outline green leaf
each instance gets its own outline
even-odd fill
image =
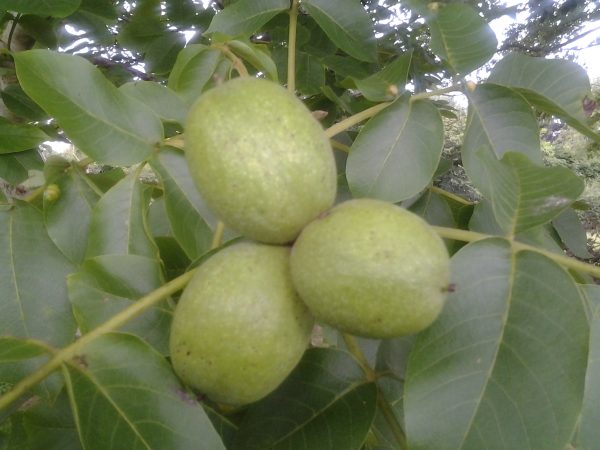
[[[431,36],[431,47],[432,51],[446,61],[455,72],[465,75],[489,61],[494,54],[498,43],[494,32],[481,16],[470,6],[458,3],[452,3],[441,6],[440,12],[429,21]]]
[[[46,233],[42,215],[38,210],[28,204],[19,202],[11,211],[0,211],[0,328],[2,335],[24,338],[37,339],[59,347],[71,342],[74,336],[76,326],[66,294],[65,276],[73,271],[73,266],[55,246]]]
[[[93,209],[86,257],[89,258],[100,255],[115,254],[133,254],[158,259],[158,251],[149,234],[146,222],[146,218],[149,201],[148,191],[139,180],[137,171],[133,171],[115,185],[100,198]]]
[[[595,285],[583,285],[582,289],[589,302],[592,311],[590,323],[590,329],[589,356],[586,376],[584,401],[582,407],[580,428],[578,438],[581,449],[596,449],[600,440],[600,429],[598,425],[600,422],[600,287]]]
[[[451,278],[456,290],[449,298],[439,319],[419,336],[409,359],[406,377],[404,404],[407,435],[410,449],[475,449],[490,448],[563,450],[573,435],[582,404],[589,329],[582,300],[574,281],[564,269],[542,255],[527,251],[512,254],[510,242],[498,239],[487,239],[466,245],[453,257]]]
[[[415,341],[415,336],[407,336],[393,339],[383,340],[379,346],[377,354],[376,371],[384,376],[379,377],[377,381],[381,394],[388,403],[392,410],[399,424],[403,424],[403,398],[404,382],[407,363]],[[380,445],[387,450],[404,450],[399,445],[392,431],[388,422],[380,408],[378,409],[372,429]]]
[[[54,402],[40,402],[31,408],[27,408],[23,415],[23,426],[27,435],[28,448],[33,449],[56,450],[80,450],[82,449],[74,422],[68,397],[63,390]]]
[[[438,165],[443,145],[443,124],[437,108],[430,102],[425,100],[413,101],[407,96],[401,98],[371,119],[363,128],[354,142],[347,161],[346,174],[350,188],[354,196],[363,197],[370,197],[393,202],[397,202],[414,196],[429,184]]]
[[[154,39],[145,47],[144,60],[147,66],[148,72],[163,75],[169,73],[175,62],[178,54],[185,47],[185,36],[177,32],[169,31],[165,31],[162,35]]]
[[[1,9],[13,11],[23,14],[34,14],[42,16],[65,17],[76,11],[82,0],[3,0]]]
[[[46,120],[49,116],[24,92],[18,84],[9,84],[1,93],[1,97],[3,102],[10,111],[19,116],[34,121]]]
[[[522,94],[524,98],[536,108],[564,119],[571,126],[580,132],[600,142],[600,134],[591,129],[586,123],[586,117],[583,107],[584,98],[589,95],[591,90],[589,78],[585,70],[574,62],[563,60],[554,60],[527,56],[522,54],[513,53],[507,55],[495,65],[488,79],[489,82],[513,88]]]
[[[296,65],[297,69],[296,74],[296,83],[298,91],[305,96],[310,96],[318,94],[321,92],[321,88],[326,85],[325,71],[322,65],[317,58],[310,54],[303,52],[298,52],[296,56]]]
[[[338,47],[349,55],[361,61],[373,62],[377,60],[375,33],[371,19],[359,0],[304,0],[301,5],[310,15],[327,35]]]
[[[36,126],[25,124],[18,124],[12,123],[5,119],[0,118],[0,154],[19,152],[35,148],[44,141],[48,140],[48,136]]]
[[[72,263],[77,264],[82,262],[85,255],[92,214],[92,209],[98,199],[98,195],[89,185],[85,174],[81,173],[76,169],[68,169],[65,174],[51,181],[60,188],[60,196],[57,200],[51,201],[44,199],[44,218],[48,234],[55,244]]]
[[[312,348],[307,351],[299,364],[279,388],[267,397],[250,408],[246,414],[237,434],[233,449],[245,450],[286,449],[302,449],[311,450],[342,449],[347,450],[360,449],[372,423],[375,412],[377,394],[375,385],[367,380],[364,372],[356,360],[347,353],[339,350],[323,348]]]
[[[81,57],[44,50],[31,50],[23,52],[19,52],[14,55],[17,75],[25,92],[46,111],[55,118],[75,145],[85,153],[99,162],[117,165],[128,165],[142,161],[149,156],[163,136],[162,124],[155,114],[138,101],[122,93],[104,77],[98,69]]]
[[[113,0],[81,0],[81,9],[89,12],[93,14],[104,18],[110,20],[116,20],[118,16]]]
[[[89,259],[84,262],[79,271],[68,276],[67,281],[69,296],[77,322],[82,333],[86,333],[100,325],[122,310],[130,306],[135,301],[154,290],[158,289],[164,283],[161,264],[156,260],[134,255],[105,255]],[[164,354],[168,354],[168,339],[172,312],[167,300],[145,312],[139,317],[129,322],[123,329],[144,339]]]
[[[82,445],[88,450],[129,449],[140,448],[190,450],[224,450],[224,446],[199,403],[180,383],[163,357],[138,338],[125,334],[111,333],[98,338],[84,347],[77,359],[70,362],[63,370]]]
[[[271,19],[281,12],[290,8],[289,0],[239,0],[215,15],[205,33],[215,33],[215,32],[234,37],[241,36],[249,36],[259,29]]]
[[[411,205],[409,209],[413,212],[424,218],[429,224],[439,226],[455,228],[457,226],[451,209],[447,202],[437,194],[427,190],[416,202]]]
[[[584,228],[575,212],[572,208],[568,208],[555,218],[553,219],[552,224],[566,248],[574,254],[577,258],[587,259],[592,257],[587,248],[587,236]]]
[[[377,102],[393,100],[396,94],[390,91],[390,87],[396,88],[399,93],[404,92],[404,87],[408,79],[408,75],[412,57],[412,50],[398,57],[387,65],[380,71],[363,79],[357,79],[353,78],[357,89],[360,90],[364,97],[369,100]]]
[[[500,162],[491,149],[484,147],[478,153],[483,163],[483,175],[488,181],[488,186],[491,193],[490,197],[495,217],[498,223],[506,234],[512,236],[516,234],[549,222],[572,204],[584,190],[584,182],[580,179],[569,169],[565,167],[545,167],[536,165],[530,162],[526,155],[520,153],[506,152]]]
[[[488,199],[491,195],[488,180],[484,173],[483,164],[476,153],[483,147],[488,147],[494,150],[495,155],[500,158],[508,151],[517,151],[526,154],[532,162],[539,165],[543,164],[540,147],[538,126],[536,117],[528,104],[519,94],[505,87],[487,84],[479,85],[473,92],[468,92],[469,106],[467,122],[461,154],[464,167],[473,183]]]
[[[370,76],[370,71],[367,64],[350,57],[337,55],[329,55],[321,58],[322,63],[341,77],[351,77],[355,79],[363,79]]]
[[[227,46],[238,56],[248,62],[257,70],[264,73],[267,77],[273,81],[278,82],[278,77],[277,68],[274,61],[271,59],[266,46],[238,40],[232,40],[227,42]]]
[[[34,149],[14,154],[0,154],[0,177],[10,183],[16,185],[22,182],[28,178],[29,170],[35,170],[43,167],[43,163],[37,149]]]
[[[0,381],[0,396],[10,387],[17,383],[40,367],[43,364],[47,362],[51,355],[50,349],[45,343],[31,339],[21,339],[13,337],[0,336]],[[61,385],[59,377],[52,376],[33,388],[31,393],[47,399],[51,399],[57,394],[60,389]],[[10,413],[18,404],[0,413],[0,429],[4,417]],[[0,431],[0,444],[2,441]],[[27,400],[26,396],[23,400]]]
[[[182,152],[169,148],[163,148],[151,162],[152,167],[162,181],[164,192],[165,206],[174,236],[190,259],[195,260],[210,249],[212,238],[212,229],[216,224],[217,220],[209,210],[196,188],[190,174],[186,159]]]
[[[181,96],[189,106],[200,95],[215,72],[222,58],[222,54],[219,50],[215,50],[200,44],[192,44],[180,51],[170,74],[168,81],[168,87]]]
[[[187,114],[187,107],[182,98],[177,95],[174,91],[156,82],[150,81],[136,81],[123,84],[118,88],[124,93],[129,96],[134,98],[143,103],[153,111],[156,115],[165,121],[172,122],[176,122],[183,125]]]

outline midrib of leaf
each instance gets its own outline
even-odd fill
[[[117,413],[130,428],[148,450],[152,450],[152,448],[139,431],[133,422],[131,422],[124,411],[113,401],[109,394],[101,385],[89,371],[84,371],[77,365],[70,362],[66,362],[63,366],[68,365],[74,370],[78,371],[83,377],[88,379],[97,389],[102,396],[113,408]],[[74,402],[75,395],[72,396]],[[72,391],[71,389],[71,393],[74,394]]]
[[[19,284],[17,280],[16,272],[15,270],[16,262],[14,258],[15,253],[13,246],[13,229],[14,215],[10,213],[9,220],[9,251],[11,262],[11,271],[13,283],[14,285],[17,303],[19,307],[20,313],[25,334],[29,338],[31,338],[31,334],[28,328],[25,316],[22,305],[22,300],[20,295]]]
[[[79,437],[79,441],[81,445],[83,450],[86,450],[85,440],[84,439],[82,433],[80,421],[80,413],[77,404],[74,399],[75,399],[75,395],[73,391],[72,382],[70,374],[64,363],[61,366],[61,370],[65,384],[68,394],[69,403],[71,408],[73,418],[77,431]]]
[[[476,404],[473,409],[473,413],[470,420],[465,428],[465,432],[458,448],[462,449],[469,434],[472,429],[473,423],[476,417],[488,386],[491,380],[491,375],[496,365],[500,349],[504,336],[513,296],[513,291],[516,274],[516,253],[511,247],[510,252],[510,262],[511,266],[510,270],[508,292],[507,306],[504,311],[504,314],[502,318],[502,327],[495,352],[486,375],[484,385],[482,386],[481,393],[476,400]],[[519,409],[515,405],[515,409],[520,413]],[[510,398],[507,393],[505,397]]]
[[[274,448],[274,446],[279,444],[284,441],[297,432],[303,428],[322,414],[334,404],[340,400],[349,393],[354,390],[362,386],[371,383],[366,380],[361,380],[363,381],[353,383],[347,388],[338,395],[334,396],[334,398],[320,409],[316,411],[306,420],[300,424],[297,424],[297,426],[286,434],[282,436],[276,441],[273,442],[266,450]]]
[[[141,136],[134,134],[127,130],[122,128],[116,124],[109,122],[105,119],[97,116],[93,114],[78,103],[73,100],[62,91],[54,87],[46,82],[42,77],[38,77],[34,74],[34,76],[45,86],[49,89],[54,91],[63,98],[65,102],[73,105],[86,116],[99,122],[107,126],[116,130],[122,134],[132,137],[137,141],[142,143],[144,145],[148,145],[150,144],[139,137]],[[33,72],[30,71],[31,75]]]
[[[377,182],[379,180],[394,149],[397,145],[403,133],[410,118],[410,115],[412,111],[412,101],[407,101],[408,112],[405,120],[402,126],[388,152],[382,163],[377,175],[370,185],[368,193],[369,191],[370,193]]]

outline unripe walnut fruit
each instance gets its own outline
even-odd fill
[[[247,77],[231,80],[203,94],[191,108],[185,128],[185,152],[193,179],[205,200],[227,226],[251,239],[267,243],[285,243],[293,241],[305,225],[332,205],[336,196],[337,178],[334,158],[329,142],[321,126],[301,101],[278,84],[266,80]]]
[[[170,348],[173,366],[176,372],[185,383],[199,390],[215,401],[232,405],[242,405],[259,400],[277,387],[297,364],[308,344],[313,323],[313,318],[294,290],[289,271],[289,247],[273,246],[248,242],[243,242],[223,249],[199,267],[184,291],[175,311],[171,329]]]
[[[396,205],[376,200],[358,199],[342,203],[308,225],[294,244],[290,261],[293,281],[301,297],[318,320],[348,333],[371,338],[389,338],[417,333],[430,325],[441,312],[447,294],[449,282],[449,256],[443,241],[422,218]]]

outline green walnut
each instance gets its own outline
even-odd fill
[[[390,203],[368,199],[358,199],[341,203],[308,225],[302,232],[293,247],[290,262],[293,281],[302,299],[313,313],[317,320],[354,335],[381,339],[414,334],[428,327],[438,316],[443,308],[449,285],[449,256],[443,241],[425,221],[411,212]]]
[[[242,405],[261,399],[277,387],[297,364],[308,344],[313,324],[313,318],[294,290],[289,271],[289,247],[273,246],[258,243],[244,242],[223,249],[200,266],[185,289],[175,311],[171,329],[170,348],[173,367],[184,383],[197,389],[214,401],[230,405]]]
[[[185,128],[185,152],[192,176],[198,189],[209,206],[228,227],[251,239],[262,242],[280,244],[293,241],[307,223],[332,206],[336,194],[337,178],[333,152],[321,126],[300,100],[275,82],[249,77],[231,80],[203,94],[191,108]]]

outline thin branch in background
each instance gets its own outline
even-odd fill
[[[14,34],[20,18],[21,18],[21,14],[19,13],[13,18],[12,22],[8,37],[7,44],[7,48],[10,52],[11,50],[11,46]]]
[[[129,73],[133,76],[145,81],[150,81],[155,80],[153,76],[132,67],[126,64],[109,60],[102,57],[97,56],[90,59],[90,60],[96,67],[102,68],[109,69],[113,67],[118,67],[123,69]]]

